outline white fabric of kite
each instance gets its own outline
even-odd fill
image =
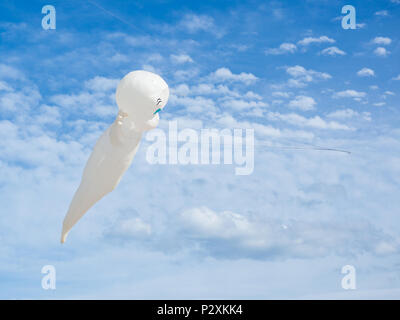
[[[119,110],[116,120],[102,135],[96,143],[84,169],[81,182],[73,198],[63,223],[61,243],[64,243],[70,230],[78,221],[93,205],[117,186],[123,175],[130,165],[138,149],[143,132],[155,128],[159,122],[159,113],[165,106],[169,97],[169,89],[167,83],[158,75],[147,71],[139,70],[128,73],[119,83],[116,93],[116,100]]]

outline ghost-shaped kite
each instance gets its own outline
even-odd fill
[[[119,83],[116,93],[116,100],[119,110],[117,117],[113,124],[104,132],[95,145],[93,151],[88,160],[83,173],[81,182],[73,198],[63,222],[61,243],[64,243],[70,230],[77,222],[93,205],[117,186],[123,175],[130,165],[138,149],[143,132],[155,128],[159,122],[159,113],[165,106],[169,97],[169,89],[167,84],[159,75],[146,71],[141,70],[128,73]]]

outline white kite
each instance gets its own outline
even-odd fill
[[[131,72],[120,81],[116,93],[116,100],[119,110],[116,120],[101,136],[94,147],[93,151],[86,164],[80,184],[73,198],[67,213],[64,219],[61,238],[61,243],[64,243],[70,230],[77,222],[93,205],[117,186],[123,175],[130,165],[137,151],[143,132],[155,128],[159,122],[159,112],[165,107],[169,97],[169,91],[167,83],[159,76],[150,72],[140,70]]]

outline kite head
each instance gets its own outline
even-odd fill
[[[158,75],[154,73],[142,70],[139,70],[128,73],[119,83],[116,93],[116,101],[120,111],[126,113],[131,121],[133,121],[136,130],[141,131],[149,130],[156,127],[159,121],[159,112],[166,106],[169,96],[169,89],[167,83]]]

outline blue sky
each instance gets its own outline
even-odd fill
[[[0,297],[8,299],[35,298],[199,298],[400,298],[400,196],[400,132],[399,128],[400,62],[400,0],[362,1],[144,1],[19,1],[0,3],[0,285]],[[160,128],[167,129],[169,120],[177,120],[180,128],[254,128],[256,138],[254,173],[247,176],[236,176],[231,165],[150,165],[145,157],[149,142],[144,140],[130,168],[115,191],[104,198],[74,227],[66,244],[59,244],[62,221],[94,144],[102,132],[113,122],[117,112],[114,95],[117,83],[128,71],[143,69],[159,73],[170,86],[170,101],[161,115]],[[341,288],[341,267],[349,263],[357,269],[357,290],[347,291]],[[57,290],[43,290],[41,286],[41,267],[50,264],[57,268]],[[346,3],[356,7],[357,30],[344,30],[341,26],[341,9]],[[57,30],[43,30],[41,9],[46,3],[56,7]],[[351,154],[281,148],[287,146],[301,147],[309,144],[349,150]]]

